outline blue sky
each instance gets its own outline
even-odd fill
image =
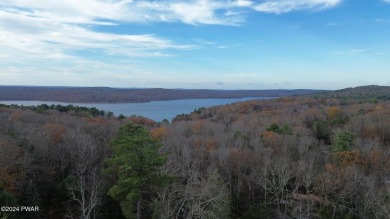
[[[390,0],[215,0],[155,1],[119,0],[0,0],[0,85],[90,86],[233,89],[291,89],[300,88],[323,89],[337,89],[372,84],[390,86]]]

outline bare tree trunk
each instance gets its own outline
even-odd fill
[[[138,199],[137,202],[137,216],[136,214],[137,218],[137,219],[141,219],[141,199]]]

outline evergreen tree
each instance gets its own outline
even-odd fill
[[[10,193],[1,188],[0,189],[0,207],[8,206],[6,207],[18,206],[17,203],[17,199]],[[0,219],[7,219],[18,218],[15,212],[9,211],[4,211],[0,210]]]
[[[108,194],[113,198],[119,201],[123,212],[126,218],[140,218],[150,214],[148,208],[144,208],[153,193],[153,189],[164,185],[169,181],[170,177],[160,174],[159,169],[165,162],[167,156],[159,154],[159,150],[162,145],[156,140],[151,138],[147,130],[140,126],[130,123],[121,128],[118,134],[111,144],[115,154],[112,158],[107,160],[108,167],[105,171],[115,174],[117,178],[116,184],[110,188]]]
[[[332,151],[335,152],[339,152],[346,151],[351,149],[353,145],[353,143],[356,137],[353,133],[346,131],[339,133],[336,135],[334,144],[332,148]]]

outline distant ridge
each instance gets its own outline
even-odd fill
[[[126,103],[145,102],[167,100],[190,99],[223,98],[261,97],[277,97],[294,95],[309,94],[325,91],[323,90],[299,89],[289,90],[285,89],[267,90],[223,90],[201,89],[175,89],[153,88],[120,88],[98,87],[78,87],[56,86],[0,86],[0,101],[49,101],[68,102],[87,103]]]
[[[376,100],[390,100],[390,86],[368,85],[364,86],[362,86],[351,88],[352,87],[333,91],[321,92],[314,94],[310,94],[308,95],[313,95],[317,97],[326,98],[334,98],[346,100],[372,99],[373,101]]]

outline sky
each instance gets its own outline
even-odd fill
[[[0,85],[75,86],[89,86],[155,88],[250,89],[338,89],[372,84],[390,86],[390,0],[191,0],[57,0],[0,0]]]

